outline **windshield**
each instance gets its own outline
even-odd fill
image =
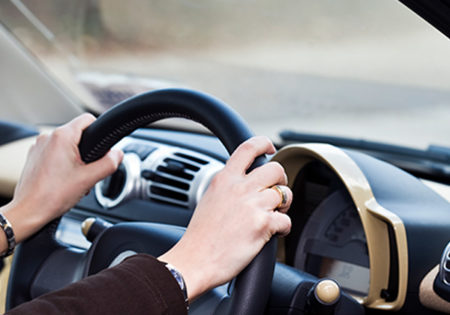
[[[450,45],[445,37],[396,0],[365,1],[361,0],[271,0],[134,0],[124,1],[114,0],[42,1],[8,0],[0,3],[0,18],[3,24],[29,49],[58,80],[80,98],[90,111],[101,112],[125,98],[147,90],[170,87],[186,87],[201,90],[221,98],[237,110],[249,123],[255,133],[269,135],[275,139],[280,131],[287,130],[359,138],[423,148],[431,144],[450,146]]]

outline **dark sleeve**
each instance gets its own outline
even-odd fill
[[[48,315],[57,314],[122,314],[187,314],[182,291],[173,276],[161,262],[151,256],[143,254],[138,254],[127,259],[119,265],[105,270],[62,289],[42,296],[31,301],[20,305],[6,313],[11,315],[22,314],[44,314]]]

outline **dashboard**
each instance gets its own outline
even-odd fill
[[[364,296],[369,293],[370,277],[370,268],[368,248],[364,230],[356,209],[347,193],[341,189],[329,194],[312,213],[299,237],[293,255],[293,265],[297,268],[312,274],[320,278],[330,278],[335,280],[348,292],[358,296]]]
[[[186,227],[198,201],[202,196],[215,174],[222,169],[228,157],[228,153],[222,145],[215,137],[184,132],[178,132],[176,137],[172,137],[174,132],[155,129],[140,129],[119,142],[115,147],[124,150],[124,159],[118,170],[110,176],[96,184],[86,197],[81,200],[74,209],[62,218],[56,233],[58,240],[66,244],[85,249],[89,248],[90,244],[81,232],[80,226],[82,221],[90,216],[95,216],[113,223],[128,221],[142,221],[167,224]]]
[[[423,184],[420,180],[389,164],[355,151],[345,150],[326,144],[297,144],[282,148],[273,158],[284,166],[295,197],[290,211],[294,230],[284,240],[284,254],[285,262],[319,277],[329,277],[336,280],[347,292],[370,310],[400,310],[406,313],[415,312],[421,308],[426,312],[418,301],[419,285],[426,273],[436,265],[448,239],[447,229],[450,223],[450,204]]]
[[[396,309],[405,302],[407,279],[407,250],[405,229],[399,217],[378,205],[372,193],[370,185],[353,160],[342,150],[329,145],[309,144],[286,147],[273,158],[282,164],[286,169],[294,195],[294,200],[290,210],[294,230],[286,237],[285,244],[286,263],[321,278],[327,277],[336,280],[347,292],[364,304],[373,308]]]
[[[322,144],[297,144],[282,148],[272,159],[281,163],[287,172],[294,199],[289,214],[292,220],[292,231],[287,237],[279,239],[277,263],[268,313],[292,303],[296,282],[306,274],[308,279],[330,278],[338,282],[345,295],[372,310],[399,310],[405,313],[419,309],[427,312],[417,298],[420,281],[440,260],[440,255],[448,240],[448,228],[450,224],[450,211],[449,202],[437,194],[420,180],[393,166],[360,153]],[[139,129],[115,145],[125,152],[124,161],[116,173],[102,181],[68,213],[61,219],[56,232],[57,240],[81,252],[92,245],[81,232],[82,222],[89,217],[97,217],[112,223],[135,221],[149,222],[179,227],[186,227],[198,201],[217,172],[224,167],[228,154],[217,138],[209,135],[157,129]],[[220,288],[219,296],[227,288]],[[198,306],[194,303],[193,310],[203,307]]]

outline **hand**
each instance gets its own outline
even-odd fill
[[[123,158],[123,153],[119,151],[111,151],[101,159],[86,165],[81,159],[78,146],[83,130],[95,121],[95,117],[89,114],[83,114],[64,125],[54,130],[52,134],[38,136],[36,142],[30,149],[25,166],[18,184],[17,184],[12,202],[3,208],[2,212],[10,221],[15,233],[16,241],[20,242],[37,231],[48,222],[55,218],[60,216],[75,205],[90,189],[96,182],[109,175],[115,171]]]
[[[262,154],[272,154],[276,152],[272,143],[266,137],[254,137],[239,146],[230,158],[224,169],[216,175],[197,207],[183,238],[173,248],[158,259],[176,267],[184,277],[190,301],[199,295],[208,290],[227,282],[236,276],[242,269],[246,267],[273,235],[289,233],[291,226],[290,218],[284,213],[288,210],[292,200],[292,191],[286,186],[287,178],[281,165],[275,162],[270,162],[253,170],[248,175],[246,172],[256,157]],[[280,193],[270,188],[274,185],[280,185],[287,196],[287,201],[278,211],[274,211],[281,201]]]

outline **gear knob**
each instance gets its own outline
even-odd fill
[[[105,230],[113,225],[113,224],[107,221],[97,217],[96,218],[92,217],[89,217],[82,222],[81,227],[82,232],[88,241],[93,242],[98,235],[99,235]]]
[[[337,302],[340,296],[340,291],[341,291],[339,286],[335,281],[327,279],[323,280],[321,280],[315,287],[314,293],[317,299],[324,304],[333,304]]]
[[[341,290],[337,282],[333,280],[329,279],[323,279],[317,282],[311,289],[308,294],[308,314],[313,315],[317,314],[330,315],[335,313],[335,308],[340,299],[341,295]]]

